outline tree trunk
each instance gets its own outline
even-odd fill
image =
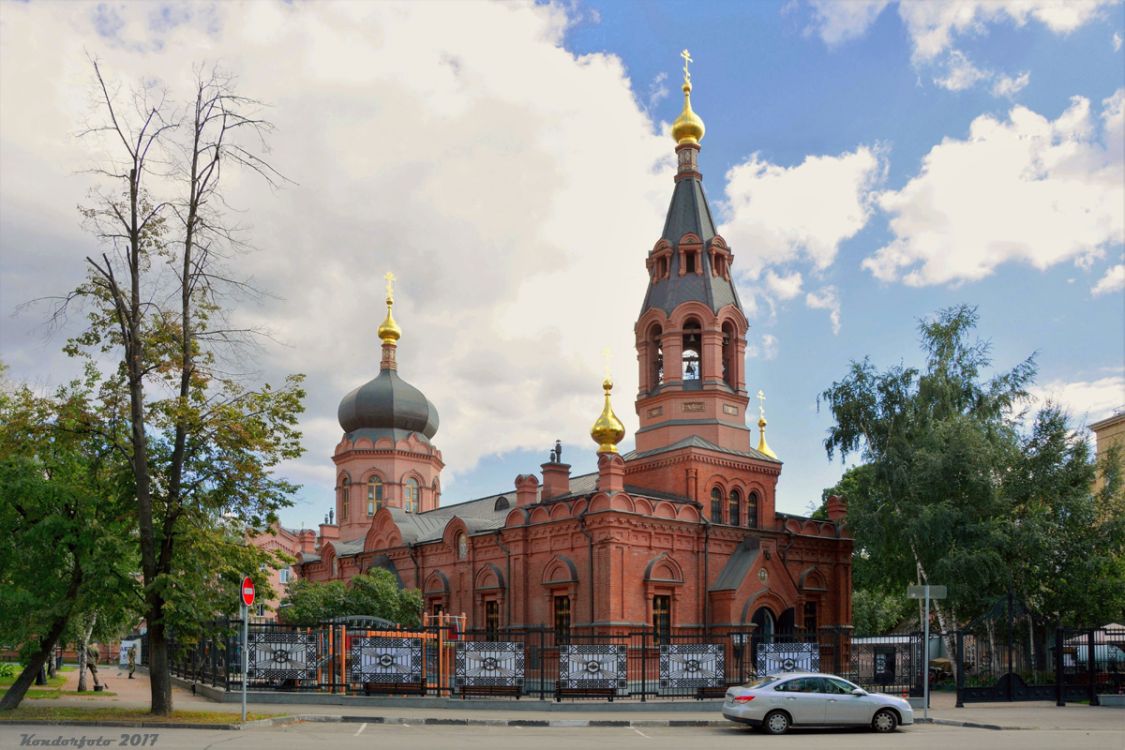
[[[948,628],[944,611],[938,600],[932,600],[933,610],[937,618],[944,646],[947,654],[956,654],[953,635]],[[922,580],[924,585],[929,585],[928,577],[920,559],[915,551],[917,571]],[[962,665],[956,663],[957,659],[953,658],[953,676],[955,681]],[[924,646],[924,654],[929,655],[929,646],[927,642]],[[929,670],[928,655],[923,668]]]
[[[48,678],[55,678],[57,671],[55,653],[54,654],[55,649],[53,648],[51,653],[48,658],[47,663]]]
[[[41,671],[46,661],[50,656],[58,640],[68,624],[70,617],[69,612],[67,615],[57,618],[52,624],[46,635],[40,642],[39,647],[21,673],[0,701],[0,711],[13,710],[19,706],[32,683]],[[72,583],[72,588],[77,591],[77,583]],[[80,576],[76,576],[76,580],[80,580]]]
[[[92,616],[90,623],[81,630],[81,637],[78,646],[78,655],[79,677],[77,690],[84,693],[87,689],[86,678],[87,668],[87,651],[92,633],[96,623],[97,616],[96,613]]]
[[[163,621],[150,623],[148,633],[148,647],[151,705],[151,714],[169,717],[173,711],[168,645]]]

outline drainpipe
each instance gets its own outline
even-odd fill
[[[581,533],[588,539],[588,579],[590,628],[592,633],[595,614],[594,611],[594,548],[592,535],[589,531],[586,524],[586,517],[589,505],[579,516]]]
[[[711,523],[705,518],[703,518],[704,532],[704,553],[703,580],[701,588],[701,595],[703,599],[702,605],[704,630],[705,636],[709,637],[711,625],[709,594],[708,588],[709,582],[709,540]]]
[[[425,609],[424,583],[421,579],[420,574],[420,563],[418,558],[416,555],[415,543],[412,542],[407,544],[408,553],[414,564],[415,576],[415,581],[419,591],[423,593],[423,612]]]
[[[497,530],[496,535],[496,540],[498,547],[506,554],[505,605],[505,618],[507,627],[511,629],[511,601],[512,597],[511,560],[511,550],[503,542],[501,536],[501,530]]]

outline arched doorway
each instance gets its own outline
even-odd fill
[[[751,621],[754,626],[753,634],[751,639],[750,660],[750,666],[756,673],[757,669],[759,645],[774,642],[776,631],[776,620],[771,610],[763,606],[756,610]]]

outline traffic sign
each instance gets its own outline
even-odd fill
[[[255,587],[251,577],[245,577],[242,582],[241,589],[241,600],[246,607],[249,607],[253,605],[255,598]]]
[[[947,587],[943,585],[930,585],[926,586],[920,585],[913,585],[908,586],[907,597],[913,599],[943,599],[947,597]]]

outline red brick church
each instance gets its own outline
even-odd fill
[[[441,501],[442,456],[435,443],[439,414],[432,403],[398,374],[395,355],[401,331],[391,315],[393,299],[388,283],[387,318],[379,329],[383,354],[378,376],[345,396],[337,411],[343,434],[333,457],[337,469],[336,508],[330,522],[294,538],[299,548],[298,576],[312,580],[347,579],[376,565],[394,573],[403,586],[421,589],[428,612],[466,613],[470,627],[489,629],[543,625],[574,632],[603,632],[647,626],[661,630],[755,628],[762,635],[850,624],[852,540],[846,536],[844,502],[832,499],[826,522],[775,512],[775,495],[782,464],[766,444],[764,414],[757,419],[761,437],[753,448],[745,367],[748,323],[732,280],[733,252],[715,229],[697,165],[705,125],[690,107],[690,81],[684,83],[684,109],[672,128],[679,163],[663,232],[645,259],[647,286],[641,313],[634,326],[641,387],[635,405],[640,421],[635,450],[621,455],[616,448],[625,433],[610,404],[612,383],[605,381],[605,406],[592,431],[598,455],[598,472],[572,477],[559,445],[539,472],[517,476],[512,487],[480,499],[444,506]]]

